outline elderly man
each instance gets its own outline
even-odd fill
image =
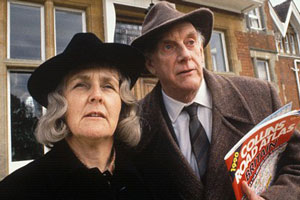
[[[198,199],[223,200],[235,199],[229,175],[224,162],[224,156],[239,139],[265,117],[280,107],[280,100],[275,90],[270,83],[251,78],[241,77],[225,77],[214,74],[204,68],[204,54],[203,50],[210,40],[213,24],[213,15],[210,10],[201,8],[187,14],[180,13],[169,3],[162,1],[153,6],[145,18],[142,30],[142,35],[133,41],[132,45],[143,51],[146,57],[146,68],[160,80],[155,88],[141,101],[143,125],[143,135],[138,150],[139,154],[136,159],[139,168],[150,186],[160,199],[186,199],[194,200]],[[249,199],[300,199],[300,136],[295,132],[278,166],[278,175],[272,186],[260,196],[256,195],[244,182],[243,189]]]

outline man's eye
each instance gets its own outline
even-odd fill
[[[195,42],[195,40],[188,40],[187,45],[190,46],[194,46]]]

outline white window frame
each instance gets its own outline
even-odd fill
[[[7,91],[8,113],[7,117],[8,125],[8,163],[8,169],[9,173],[11,173],[20,168],[26,165],[32,161],[34,160],[30,159],[32,160],[13,161],[12,160],[12,155],[11,130],[11,104],[10,93],[11,89],[10,82],[10,73],[13,72],[33,72],[33,70],[29,70],[23,69],[22,70],[16,69],[11,69],[7,70],[7,87],[8,85]],[[44,154],[49,150],[45,145],[44,147]],[[42,109],[42,114],[44,114],[46,110],[43,106]]]
[[[70,12],[77,13],[81,13],[82,17],[82,32],[86,32],[86,15],[85,11],[77,9],[74,9],[62,7],[56,7],[53,9],[54,23],[54,41],[55,55],[57,55],[56,38],[56,10]]]
[[[297,52],[299,56],[300,52],[300,40],[298,32],[295,31],[295,35],[297,42],[296,40],[297,44],[298,52]]]
[[[292,34],[288,34],[288,35],[290,39],[290,41],[289,39],[290,43],[291,53],[295,55],[296,53],[296,48],[295,37],[293,36],[296,36]]]
[[[40,15],[41,25],[40,29],[41,33],[41,60],[45,60],[45,29],[44,10],[44,6],[39,4],[21,2],[13,1],[8,1],[7,6],[7,58],[10,59],[10,27],[10,5],[13,4],[17,4],[25,6],[37,7],[40,8]]]
[[[226,44],[225,37],[225,33],[221,31],[218,31],[214,30],[212,31],[221,35],[221,43],[223,48],[222,49],[223,52],[222,52],[224,56],[225,68],[225,72],[229,72],[229,67],[227,53]],[[214,68],[216,68],[216,64],[213,64],[213,70],[216,72],[220,72],[216,69]],[[216,63],[215,58],[214,60],[214,56],[212,56],[212,62],[215,63]]]
[[[258,66],[258,62],[263,62],[264,64],[267,75],[267,81],[269,81],[270,83],[271,79],[269,65],[269,61],[268,60],[260,59],[256,59],[255,62],[256,62],[256,66],[257,70],[258,71]],[[257,77],[258,75],[258,74],[259,73],[257,71]]]
[[[252,10],[248,13],[249,20],[249,24],[251,29],[261,30],[263,29],[262,24],[262,18],[260,12],[260,7],[258,7]],[[254,20],[258,22],[258,27],[254,27],[252,24],[252,20]]]
[[[290,52],[290,48],[289,39],[290,39],[288,33],[284,38],[284,43],[285,53],[290,54],[291,50]]]
[[[276,39],[278,51],[281,53],[284,53],[284,49],[283,40],[281,36],[279,39]]]

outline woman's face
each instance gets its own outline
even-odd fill
[[[95,141],[99,139],[105,139],[112,138],[117,126],[121,109],[121,102],[119,86],[119,76],[116,70],[109,68],[93,68],[80,71],[67,77],[66,84],[64,91],[64,95],[68,104],[66,115],[66,122],[71,132],[73,137],[88,139]]]

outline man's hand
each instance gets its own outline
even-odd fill
[[[247,196],[248,200],[265,200],[265,199],[256,194],[248,185],[246,181],[243,181],[242,184],[242,189],[243,191],[246,195]]]

